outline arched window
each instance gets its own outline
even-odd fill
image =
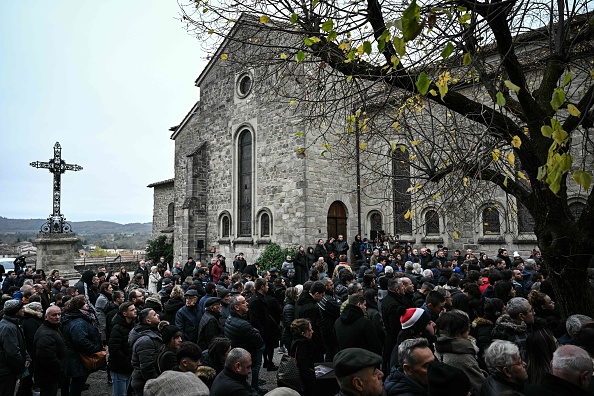
[[[229,238],[230,236],[230,220],[229,216],[225,215],[224,215],[221,220],[221,237],[224,238]]]
[[[497,208],[493,206],[489,206],[484,209],[482,213],[483,227],[483,234],[485,235],[496,234],[500,234],[500,222],[499,213]]]
[[[271,235],[272,222],[269,214],[265,212],[261,214],[260,221],[260,236],[263,237],[270,237]]]
[[[411,185],[410,176],[410,171],[407,153],[397,149],[392,152],[392,173],[393,187],[392,191],[394,220],[394,234],[412,234],[412,218],[405,219],[405,215],[411,208],[411,193],[407,191]]]
[[[327,220],[327,232],[328,238],[332,237],[336,238],[340,235],[344,235],[346,240],[347,230],[347,216],[346,209],[344,205],[341,201],[334,201],[331,205],[328,211]]]
[[[434,210],[430,210],[425,213],[425,225],[426,235],[440,235],[440,229],[439,218],[438,213]]]
[[[580,217],[586,206],[583,202],[577,201],[569,204],[569,209],[575,221],[577,221]]]
[[[174,225],[174,211],[175,207],[174,203],[170,203],[168,206],[168,215],[167,226],[170,227]]]
[[[239,163],[238,176],[238,189],[239,195],[238,199],[239,225],[239,236],[252,236],[252,136],[249,130],[243,130],[239,136],[238,145],[238,153]]]
[[[377,237],[383,234],[383,225],[382,216],[381,214],[377,212],[373,212],[370,216],[370,232],[369,234],[372,240],[373,240]]]

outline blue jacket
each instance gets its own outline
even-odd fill
[[[188,341],[197,342],[199,330],[199,324],[202,316],[199,312],[199,307],[196,305],[192,307],[184,306],[177,311],[175,319],[175,326],[182,331],[184,341]]]

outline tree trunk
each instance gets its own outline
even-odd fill
[[[587,269],[594,251],[594,235],[586,230],[575,228],[575,223],[568,218],[566,222],[559,221],[552,225],[550,220],[543,227],[539,227],[535,230],[543,258],[544,268],[549,271],[549,276],[555,292],[558,306],[565,317],[575,314],[581,314],[594,317],[594,297],[591,291],[587,273]]]

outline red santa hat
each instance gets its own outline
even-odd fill
[[[428,317],[423,309],[419,308],[408,308],[402,315],[400,319],[402,329],[407,329],[415,325],[419,320],[419,319],[423,318],[424,314]],[[429,321],[426,322],[423,327],[426,326]],[[421,321],[425,322],[424,320]]]

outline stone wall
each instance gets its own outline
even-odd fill
[[[153,188],[153,196],[154,200],[153,207],[152,238],[154,239],[166,233],[169,234],[173,232],[173,227],[168,226],[168,207],[170,203],[174,203],[175,199],[174,188],[173,180],[152,184],[148,186]]]

